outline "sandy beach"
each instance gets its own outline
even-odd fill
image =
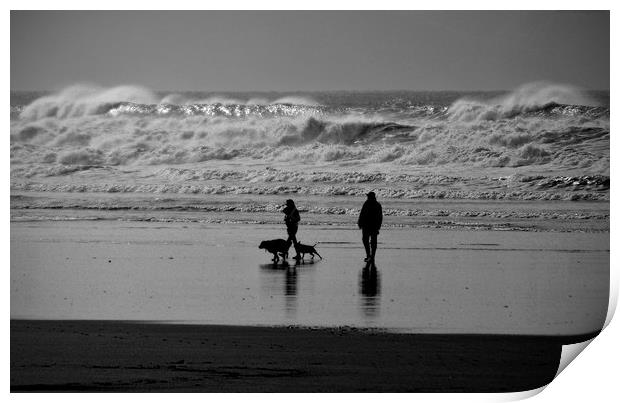
[[[13,221],[11,231],[11,391],[100,391],[307,392],[523,391],[550,383],[557,370],[562,345],[593,338],[603,325],[607,307],[609,253],[607,232],[538,232],[405,228],[390,228],[382,232],[375,272],[364,269],[359,231],[348,225],[306,225],[299,231],[305,239],[318,241],[323,260],[273,265],[269,256],[257,248],[259,240],[281,236],[281,225],[226,223],[226,216],[220,216],[221,223],[96,220]]]
[[[552,380],[557,370],[562,345],[590,339],[596,334],[566,337],[498,336],[472,335],[412,335],[357,331],[352,329],[318,329],[191,325],[174,325],[109,321],[11,321],[11,392],[56,391],[104,391],[241,392],[508,392],[528,390],[543,386]]]

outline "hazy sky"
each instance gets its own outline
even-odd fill
[[[160,90],[209,90],[220,91],[267,90],[284,91],[291,90],[440,89],[455,90],[478,89],[509,89],[530,81],[546,80],[595,89],[609,89],[610,61],[609,12],[425,12],[417,11],[383,12],[343,12],[199,11],[151,12],[147,11],[27,12],[11,12],[11,90],[55,89],[78,82],[89,82],[104,85],[137,84]]]

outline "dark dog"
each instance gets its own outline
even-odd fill
[[[275,239],[273,240],[262,241],[259,246],[259,249],[264,249],[268,252],[273,254],[275,257],[271,260],[276,264],[279,260],[278,253],[285,261],[288,256],[288,250],[290,245],[283,239]]]
[[[312,259],[314,259],[314,255],[316,254],[322,261],[322,259],[321,255],[317,252],[315,248],[316,244],[312,245],[314,246],[306,245],[302,244],[298,242],[295,249],[296,249],[297,255],[301,255],[303,260],[304,255],[306,254],[310,254]]]

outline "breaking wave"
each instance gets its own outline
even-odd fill
[[[92,86],[72,86],[54,94],[43,95],[29,103],[11,105],[11,174],[13,187],[31,189],[32,180],[98,172],[90,188],[109,192],[121,170],[149,171],[152,167],[188,165],[195,173],[204,170],[205,164],[254,165],[280,167],[279,171],[302,172],[319,163],[325,170],[322,179],[334,184],[337,195],[337,185],[349,183],[349,172],[362,172],[369,167],[380,175],[395,171],[417,176],[419,171],[430,172],[476,170],[483,176],[486,171],[508,167],[535,172],[570,172],[564,177],[596,176],[609,177],[609,108],[575,87],[537,83],[523,86],[510,93],[488,97],[462,96],[448,101],[445,94],[335,94],[305,96],[295,95],[255,95],[223,96],[187,94],[158,94],[146,88],[134,86],[107,88]],[[446,197],[509,197],[510,190],[497,191],[491,183],[473,184],[462,179],[464,189],[449,191]],[[441,191],[417,188],[392,197],[440,197]],[[247,183],[270,180],[240,175],[239,182],[224,192],[242,192]],[[157,193],[169,185],[170,178],[162,178],[167,182],[149,184]],[[588,189],[582,198],[600,198],[600,189]],[[45,184],[41,190],[62,190],[62,185]],[[257,187],[247,192],[270,192],[271,187]],[[520,198],[527,198],[530,189],[521,189]],[[343,193],[355,194],[359,190],[345,187]],[[308,175],[290,179],[305,182]],[[183,183],[177,183],[179,192],[184,192]],[[212,192],[207,185],[198,192]],[[563,195],[560,199],[572,199],[571,194]]]
[[[65,119],[82,117],[92,115],[108,115],[112,116],[125,115],[182,116],[212,116],[238,117],[255,116],[261,117],[272,116],[295,116],[306,113],[321,112],[320,105],[311,100],[300,97],[286,97],[270,102],[264,99],[253,99],[247,102],[231,99],[214,97],[204,100],[192,100],[180,94],[169,94],[160,99],[151,90],[136,86],[121,86],[108,89],[95,86],[76,85],[67,88],[57,93],[41,97],[28,105],[10,112],[19,114],[19,118],[25,121],[35,121],[47,118]]]
[[[547,117],[561,115],[583,115],[602,116],[609,113],[609,108],[600,108],[597,102],[575,87],[570,86],[544,83],[529,83],[518,88],[509,94],[486,101],[478,101],[466,98],[457,101],[451,105],[447,112],[450,118],[463,121],[477,121],[507,119],[523,116],[530,116]]]

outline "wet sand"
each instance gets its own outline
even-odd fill
[[[317,248],[324,259],[307,260],[297,266],[291,258],[288,265],[270,263],[271,256],[258,248],[260,240],[282,237],[282,226],[256,225],[103,221],[46,221],[11,223],[11,319],[129,320],[234,325],[265,325],[346,326],[379,328],[412,333],[456,333],[557,335],[589,333],[601,329],[606,316],[609,287],[609,233],[571,233],[443,230],[390,228],[381,232],[375,271],[366,270],[362,261],[364,253],[358,229],[328,226],[301,226],[298,236],[302,242],[312,244],[320,240]]]
[[[282,226],[258,225],[104,221],[55,221],[11,222],[11,391],[191,391],[214,392],[504,392],[534,389],[551,382],[558,368],[562,345],[590,339],[601,329],[606,315],[609,285],[609,233],[583,233],[469,231],[391,228],[382,232],[376,271],[364,270],[360,257],[363,252],[356,229],[316,225],[300,228],[303,242],[322,241],[317,247],[324,258],[298,265],[272,265],[269,256],[257,248],[259,240],[279,237]]]
[[[534,389],[549,383],[556,373],[563,343],[572,343],[592,338],[595,334],[566,337],[464,335],[431,335],[393,334],[341,328],[324,329],[160,324],[111,321],[19,321],[11,321],[11,392],[51,391],[96,391],[257,392],[508,392]]]

